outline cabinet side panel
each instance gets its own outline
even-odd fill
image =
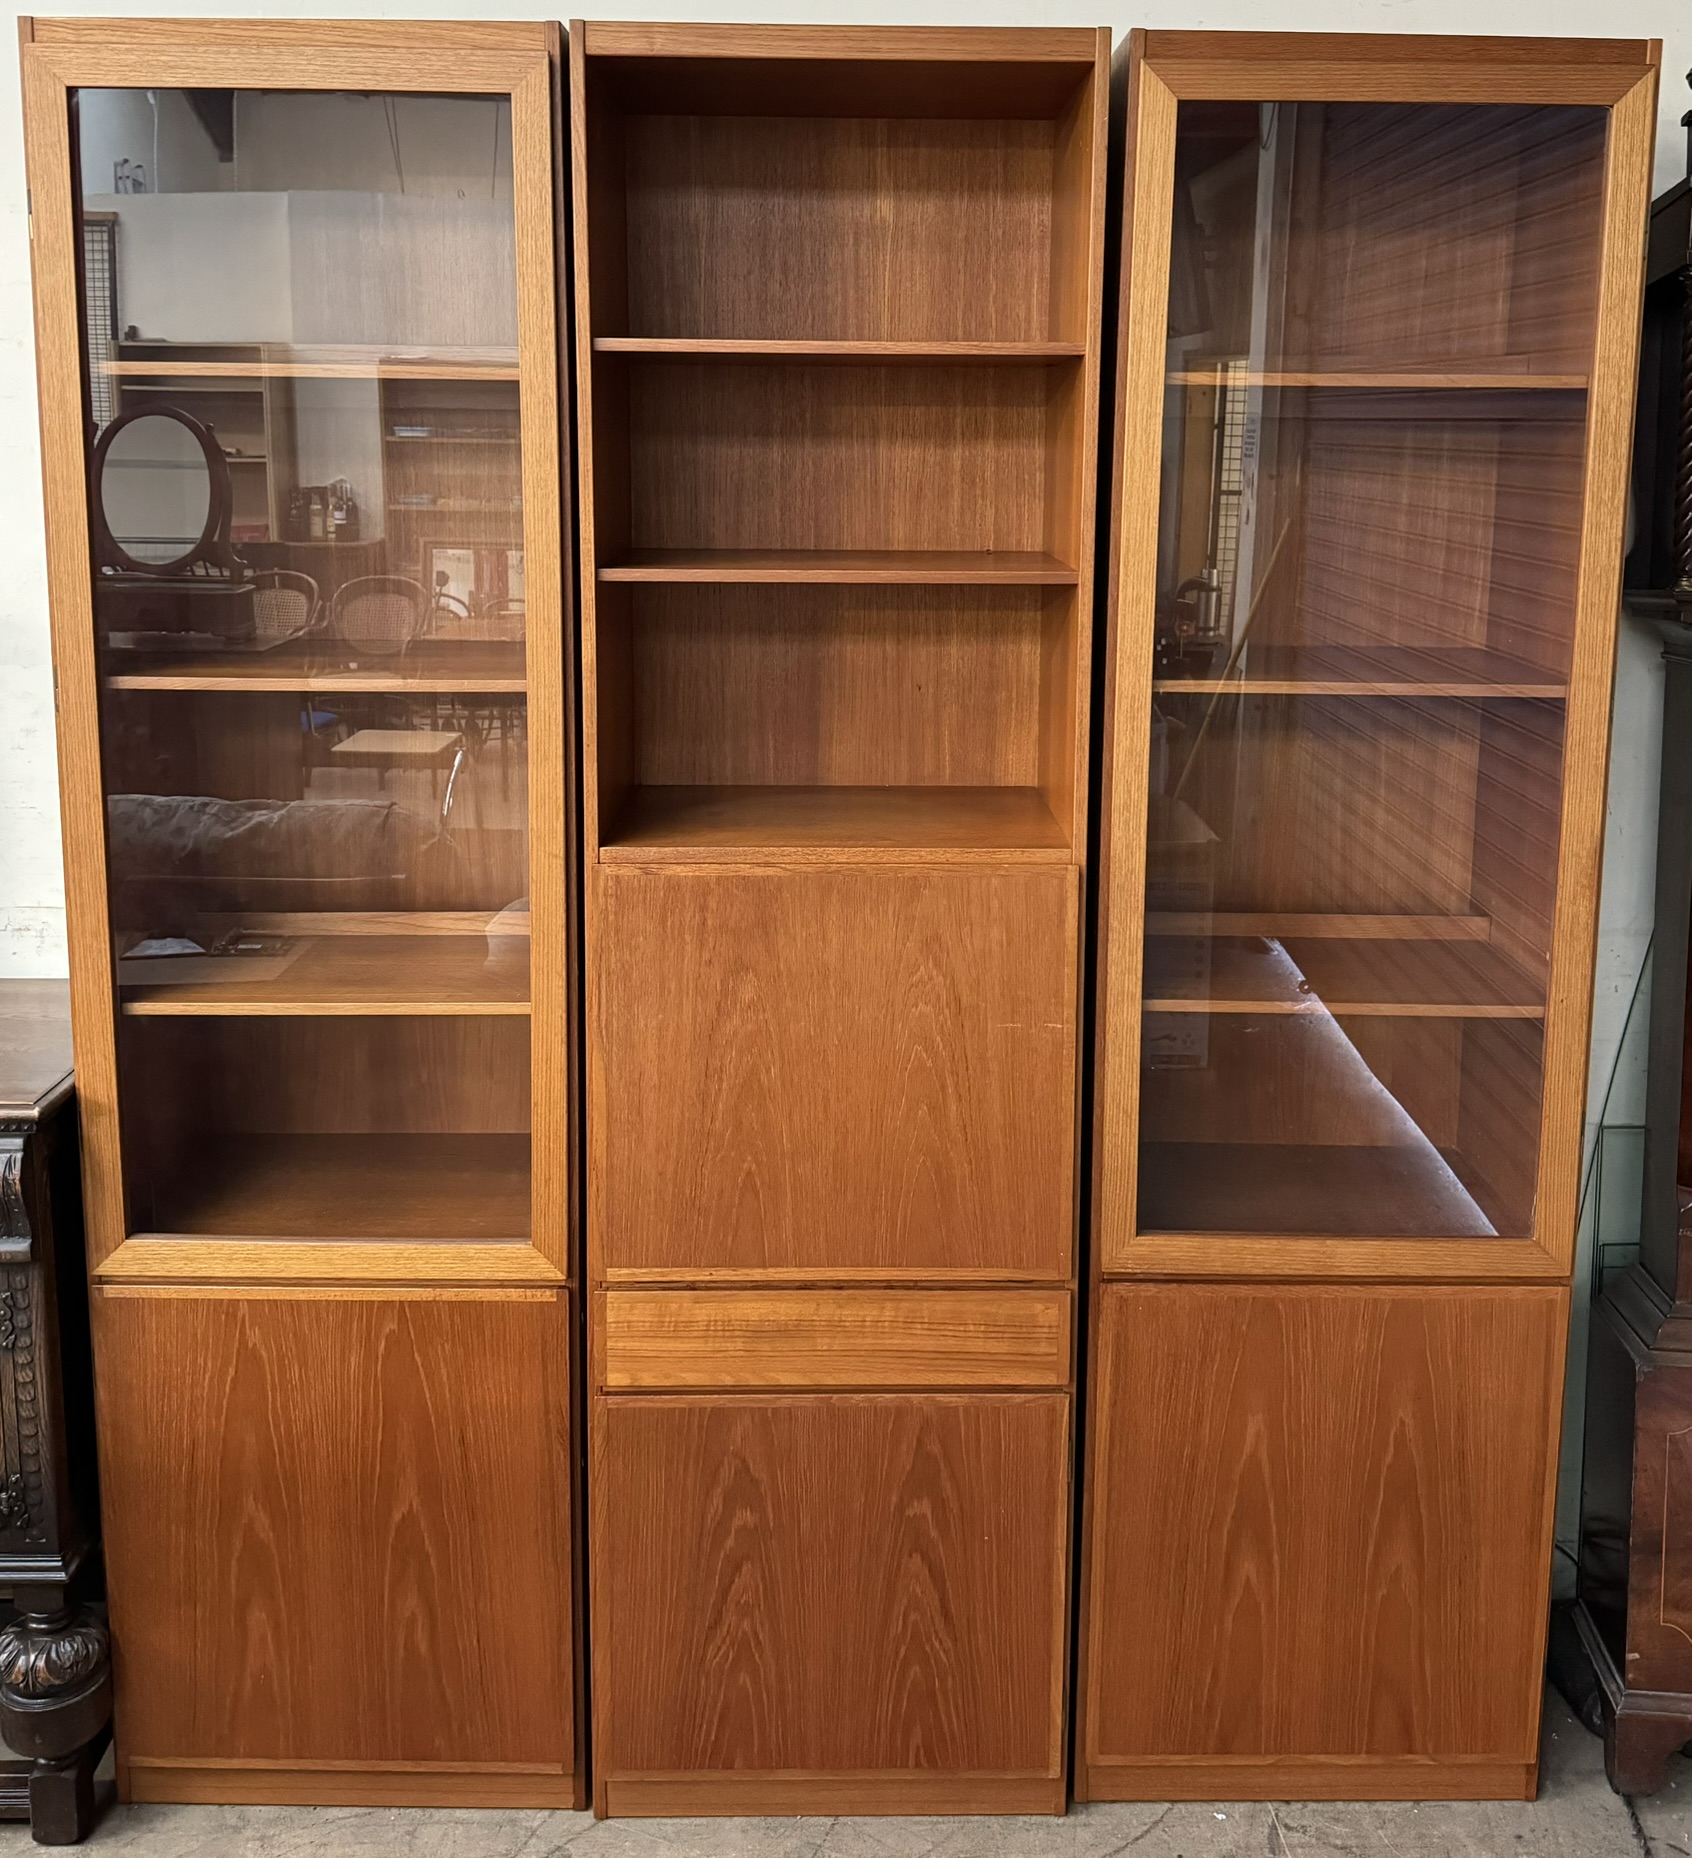
[[[273,1767],[507,1766],[567,1775],[573,1766],[566,1302],[552,1293],[385,1295],[106,1291],[95,1298],[103,1480],[121,1744],[130,1763]]]
[[[1057,1774],[1060,1770],[1059,1691],[1068,1546],[1068,1396],[635,1399],[605,1401],[598,1417],[602,1487],[596,1507],[601,1595],[597,1764],[602,1776],[722,1770]]]
[[[1091,1689],[1086,1758],[1100,1766],[1162,1760],[1184,1759],[1271,1770],[1275,1761],[1534,1761],[1550,1545],[1548,1505],[1567,1298],[1561,1289],[1478,1290],[1165,1286],[1102,1290],[1092,1551]]]
[[[596,1152],[597,1269],[689,1273],[725,1270],[813,1271],[882,1267],[906,1277],[933,1270],[1068,1276],[1072,1256],[1077,876],[1069,869],[1025,874],[854,871],[768,874],[602,872],[598,889]]]

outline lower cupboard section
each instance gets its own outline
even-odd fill
[[[554,1806],[586,1803],[576,1733],[567,1299],[553,1291],[325,1291],[104,1288],[94,1307],[107,1558],[113,1626],[120,1786],[131,1799]]]
[[[596,1403],[591,1473],[596,1809],[613,1813],[1063,1810],[1070,1486],[1068,1394],[611,1396]]]
[[[1089,1799],[1532,1797],[1535,1782],[1567,1291],[1557,1288],[1105,1285],[1097,1314],[1076,1796]]]

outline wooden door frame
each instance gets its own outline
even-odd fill
[[[561,28],[551,24],[343,21],[44,19],[19,19],[34,288],[35,323],[75,1056],[81,1110],[89,1261],[96,1282],[244,1281],[564,1285],[573,1282],[577,1232],[575,1062],[573,611],[567,485],[561,474],[561,407],[568,407],[567,301],[560,303],[563,195],[556,129],[564,48]],[[272,89],[509,95],[511,102],[527,617],[532,1147],[530,1244],[129,1239],[124,1196],[115,1030],[117,1005],[107,910],[106,841],[90,557],[75,185],[71,167],[70,92],[81,87],[258,87]]]
[[[1127,44],[1126,194],[1123,229],[1101,798],[1094,1189],[1095,1271],[1105,1277],[1566,1281],[1573,1265],[1605,803],[1604,782],[1564,782],[1533,1238],[1489,1240],[1166,1234],[1141,1236],[1136,1217],[1150,708],[1146,698],[1153,649],[1159,510],[1139,479],[1125,486],[1122,459],[1160,456],[1177,104],[1184,99],[1593,105],[1609,109],[1595,347],[1588,394],[1579,578],[1564,753],[1566,767],[1607,769],[1610,701],[1629,471],[1644,232],[1653,151],[1660,42],[1136,31]]]

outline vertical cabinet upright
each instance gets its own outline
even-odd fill
[[[1607,737],[1658,50],[1646,44],[1149,33],[1128,48],[1128,136],[1101,890],[1096,1171],[1077,1793],[1088,1798],[1521,1796],[1535,1786],[1557,1433],[1576,1208]]]
[[[599,1812],[1061,1809],[1065,1795],[1077,1130],[1077,1043],[1108,44],[1104,32],[735,28],[592,23],[571,30],[583,629],[590,1462],[595,1800]]]
[[[25,21],[22,46],[78,1090],[81,1103],[121,1785],[131,1799],[566,1805],[581,1798],[571,1471],[572,1060],[565,542],[561,530],[555,209],[561,34],[536,25]]]

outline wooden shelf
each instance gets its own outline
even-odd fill
[[[1481,1207],[1432,1146],[1197,1142],[1141,1142],[1139,1155],[1137,1227],[1141,1232],[1254,1236],[1269,1249],[1277,1233],[1293,1236],[1456,1238],[1497,1236]]]
[[[1545,988],[1489,943],[1470,941],[1358,939],[1266,940],[1227,937],[1210,943],[1207,978],[1194,973],[1171,975],[1190,941],[1179,950],[1155,935],[1147,943],[1145,1012],[1170,1014],[1309,1015],[1541,1020],[1545,1014]]]
[[[916,585],[1076,585],[1078,569],[1048,553],[1013,551],[867,550],[743,550],[631,549],[624,559],[599,568],[597,578],[604,582],[756,584],[773,583]]]
[[[601,861],[619,863],[710,862],[1068,862],[1069,846],[1041,791],[1031,787],[650,786],[636,788],[601,849]]]
[[[1500,653],[1468,648],[1375,648],[1316,647],[1252,649],[1247,655],[1244,676],[1159,676],[1152,682],[1156,692],[1197,694],[1231,692],[1254,696],[1293,695],[1333,697],[1441,698],[1523,698],[1560,700],[1567,695],[1567,678]]]
[[[105,376],[143,382],[150,379],[239,381],[285,378],[319,378],[518,381],[516,350],[490,349],[411,354],[370,347],[349,346],[321,349],[274,348],[239,356],[222,355],[204,359],[186,358],[173,343],[170,357],[157,360],[132,356],[98,362],[98,371]]]
[[[155,1189],[156,1230],[140,1236],[160,1238],[171,1233],[265,1238],[526,1241],[529,1234],[530,1139],[525,1134],[423,1134],[246,1135],[213,1139],[195,1151],[191,1164]]]
[[[919,341],[611,337],[595,337],[592,344],[595,354],[621,354],[656,359],[797,360],[884,363],[906,361],[930,363],[1078,361],[1086,353],[1083,344],[1063,342]]]
[[[1524,370],[1308,370],[1232,371],[1225,365],[1171,371],[1166,377],[1170,385],[1214,385],[1225,379],[1228,384],[1264,387],[1431,391],[1466,390],[1489,391],[1585,391],[1589,377],[1582,373],[1531,372]]]
[[[344,651],[328,652],[321,643],[284,645],[268,652],[193,653],[136,655],[108,653],[105,686],[111,690],[162,690],[328,692],[395,692],[485,694],[520,694],[526,690],[525,646],[521,643],[428,641],[410,648],[401,659],[377,659],[349,668]]]
[[[528,944],[521,937],[499,938],[512,949],[491,961],[487,937],[331,935],[303,940],[280,974],[269,957],[256,957],[249,965],[272,978],[249,979],[240,974],[245,956],[216,958],[232,975],[228,981],[132,984],[119,979],[123,1013],[130,1016],[297,1017],[528,1015],[529,1009]]]
[[[1487,942],[1491,934],[1491,920],[1483,915],[1435,915],[1365,914],[1268,910],[1264,911],[1148,911],[1145,921],[1148,935],[1223,936],[1253,936],[1307,939],[1354,939],[1384,941],[1438,941]]]

